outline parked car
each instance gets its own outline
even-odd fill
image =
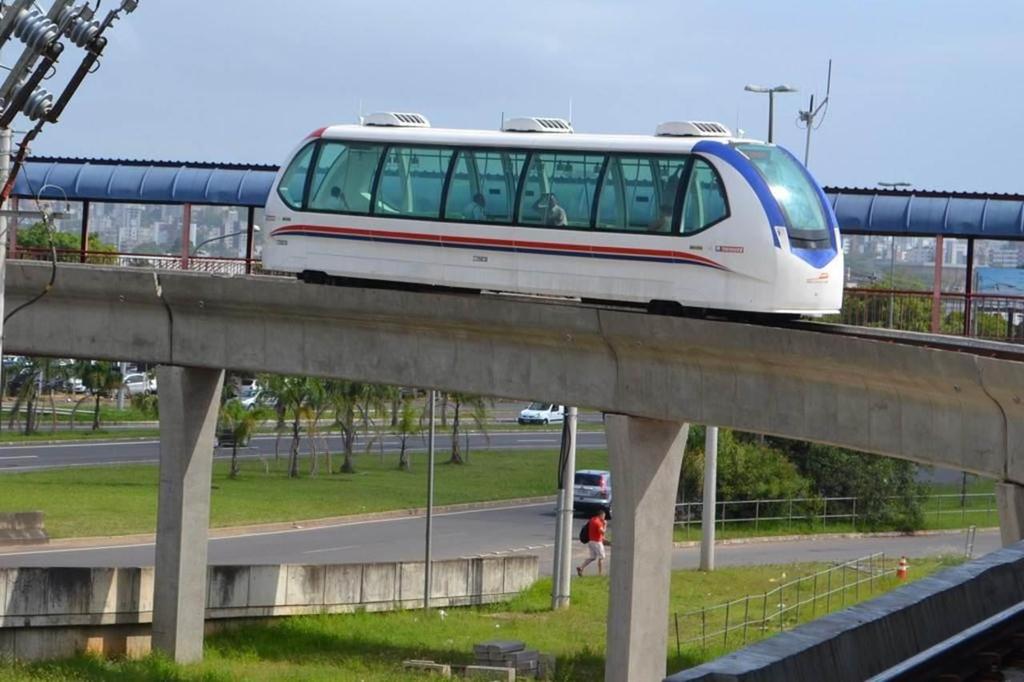
[[[264,407],[272,407],[276,405],[276,398],[264,391],[258,389],[253,391],[247,391],[240,395],[238,399],[244,408],[248,410],[252,410],[259,406]]]
[[[235,434],[229,425],[219,424],[216,433],[216,447],[232,447],[235,443]],[[248,447],[249,443],[249,438],[248,436],[238,442],[238,447]]]
[[[128,395],[144,395],[155,394],[157,391],[157,383],[155,378],[149,378],[146,374],[138,373],[134,373],[125,375],[123,381],[125,390]]]
[[[576,472],[574,478],[574,507],[577,511],[591,514],[603,509],[610,519],[611,514],[612,496],[611,475],[609,471],[584,469]]]
[[[533,402],[526,408],[521,411],[518,420],[518,424],[539,424],[560,423],[564,421],[565,407],[566,406],[541,402]]]

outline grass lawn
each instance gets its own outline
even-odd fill
[[[360,455],[356,459],[357,473],[308,475],[308,458],[301,459],[302,475],[297,479],[287,479],[284,456],[276,465],[271,457],[264,462],[242,459],[242,476],[235,480],[228,478],[228,462],[216,460],[214,467],[210,526],[232,526],[266,522],[300,520],[359,513],[418,507],[425,505],[426,478],[425,453],[412,453],[412,472],[401,472],[396,469],[397,456]],[[50,470],[0,475],[0,511],[44,510],[47,530],[54,538],[155,532],[158,473],[156,465],[127,465]],[[474,450],[467,465],[437,464],[435,499],[437,505],[546,495],[555,493],[557,454],[556,450],[507,452]],[[606,468],[607,454],[599,450],[580,450],[577,456],[579,468]],[[446,453],[440,452],[437,461],[444,462]]]
[[[573,581],[573,607],[566,611],[549,611],[551,580],[543,580],[508,604],[474,608],[448,609],[444,617],[437,611],[426,613],[420,611],[285,618],[270,624],[239,627],[207,637],[206,660],[198,665],[176,666],[157,656],[134,662],[82,657],[62,662],[0,667],[0,682],[20,680],[172,680],[193,681],[248,680],[274,682],[281,680],[360,680],[376,682],[431,678],[411,675],[401,670],[402,659],[423,658],[459,664],[472,662],[472,644],[491,639],[516,639],[558,657],[558,681],[602,680],[603,674],[608,583],[606,578],[588,577]],[[779,582],[823,569],[826,564],[795,564],[719,569],[714,572],[678,571],[672,575],[671,612],[682,612],[773,589]],[[673,627],[669,628],[668,671],[673,672],[704,662],[743,645],[738,635],[723,645],[676,650]],[[954,559],[931,558],[916,561],[912,575],[917,579],[959,561]],[[749,642],[778,632],[777,622],[764,628],[750,628]],[[895,580],[884,580],[875,594],[895,587]],[[854,604],[857,599],[851,590],[844,605]],[[843,607],[839,599],[832,600],[831,611]],[[697,623],[681,623],[681,629],[697,627]],[[861,600],[869,596],[864,589],[858,594]],[[800,621],[811,619],[806,611]]]

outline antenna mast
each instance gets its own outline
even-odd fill
[[[811,134],[814,127],[815,118],[827,107],[829,101],[832,64],[832,59],[828,60],[828,68],[826,90],[826,94],[823,100],[819,104],[816,109],[814,105],[814,94],[811,95],[808,109],[805,111],[799,111],[799,120],[806,125],[806,135],[804,161],[804,166],[807,167],[809,163],[809,152],[811,140]]]

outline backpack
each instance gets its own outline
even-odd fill
[[[588,544],[590,540],[589,535],[589,526],[590,524],[589,519],[581,528],[579,535],[580,542],[584,544]]]

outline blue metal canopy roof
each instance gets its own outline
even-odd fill
[[[14,185],[13,195],[22,198],[40,198],[123,203],[220,205],[246,207],[264,207],[278,167],[261,165],[221,164],[51,158],[32,158],[26,161]]]
[[[22,198],[65,198],[69,200],[126,203],[219,205],[263,208],[278,170],[277,166],[183,162],[35,157],[26,161],[14,187],[14,196]],[[829,187],[824,189],[835,211],[841,231],[852,234],[970,237],[1000,239],[1024,239],[1024,195],[944,192]]]
[[[880,190],[852,188],[826,188],[826,193],[836,214],[841,232],[855,234],[969,237],[996,239],[1024,239],[1024,195]]]

